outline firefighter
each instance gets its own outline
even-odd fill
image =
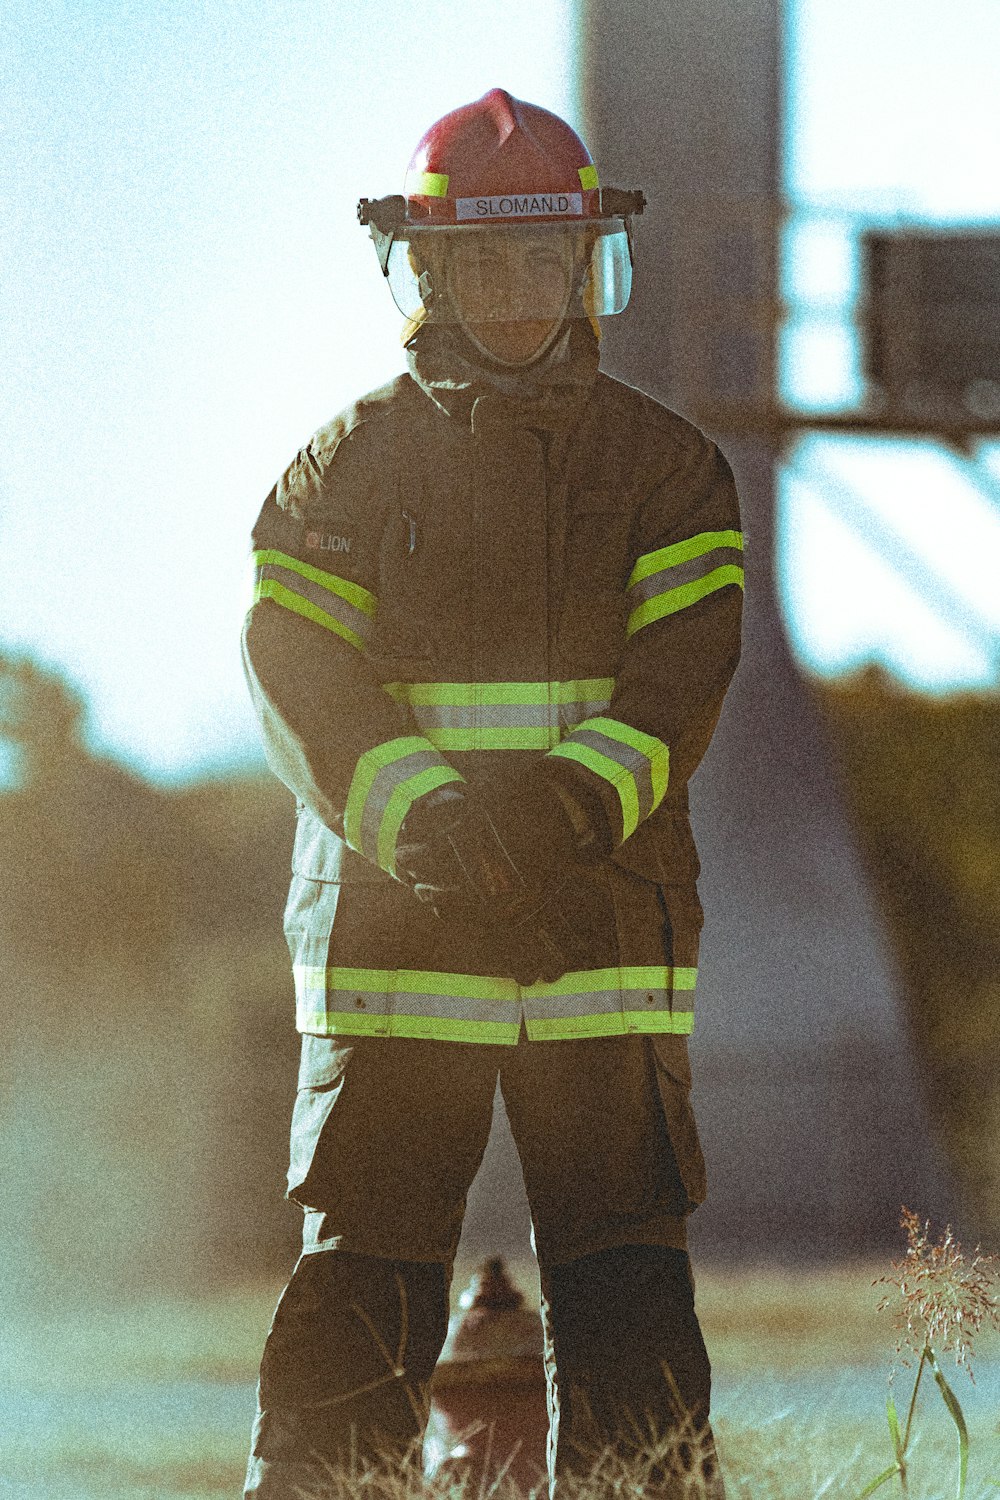
[[[737,497],[728,463],[701,431],[650,398],[599,371],[599,319],[627,305],[640,192],[603,186],[583,141],[556,115],[496,90],[434,123],[413,154],[403,194],[358,205],[404,325],[408,371],[316,432],[267,498],[253,534],[255,589],[244,633],[245,666],[271,767],[297,798],[297,828],[285,928],[293,960],[301,1065],[292,1125],[288,1195],[304,1209],[303,1248],[264,1347],[246,1495],[262,1500],[325,1495],[378,1462],[399,1463],[418,1446],[427,1412],[427,1387],[446,1333],[451,1272],[467,1193],[486,1146],[498,1078],[522,1163],[542,1280],[550,1417],[550,1482],[563,1494],[603,1450],[627,1461],[652,1440],[674,1441],[650,1472],[649,1494],[681,1494],[681,1469],[701,1468],[705,1495],[721,1495],[709,1424],[710,1369],[693,1303],[685,1221],[706,1190],[691,1102],[688,1058],[701,916],[686,786],[710,740],[738,657],[743,574]]]

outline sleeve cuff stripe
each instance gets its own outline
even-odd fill
[[[660,740],[621,721],[603,716],[598,716],[585,721],[576,728],[596,731],[637,751],[654,767],[661,765],[665,774],[668,763],[669,754],[667,746]]]
[[[391,874],[395,875],[395,850],[399,830],[413,802],[420,796],[443,784],[462,781],[463,777],[441,757],[430,742],[421,736],[405,736],[376,747],[359,758],[348,793],[344,816],[345,838],[350,846]]]
[[[431,766],[410,777],[395,787],[387,802],[377,836],[377,863],[392,876],[396,874],[396,846],[400,829],[414,802],[423,796],[439,787],[462,779],[458,772],[446,764]]]
[[[588,745],[569,739],[553,750],[549,754],[576,761],[612,787],[617,795],[621,810],[623,830],[622,841],[635,831],[639,822],[638,795],[634,776],[617,762]]]

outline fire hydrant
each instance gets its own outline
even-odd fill
[[[450,1319],[448,1333],[431,1385],[432,1406],[424,1452],[424,1469],[429,1476],[469,1476],[471,1484],[489,1483],[504,1472],[526,1493],[545,1482],[547,1422],[542,1327],[539,1312],[526,1306],[523,1293],[512,1283],[501,1256],[485,1261],[459,1299],[459,1311]]]

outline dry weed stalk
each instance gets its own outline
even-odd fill
[[[936,1242],[931,1239],[931,1224],[903,1205],[900,1221],[908,1242],[903,1260],[892,1263],[892,1275],[877,1278],[872,1285],[889,1285],[895,1290],[882,1298],[876,1310],[893,1309],[899,1334],[895,1358],[905,1366],[912,1367],[905,1349],[918,1356],[918,1365],[905,1422],[901,1428],[892,1394],[887,1401],[887,1417],[896,1460],[860,1493],[863,1500],[898,1473],[903,1494],[908,1494],[908,1452],[918,1392],[925,1367],[930,1369],[958,1433],[959,1457],[956,1497],[961,1500],[965,1493],[968,1464],[968,1433],[961,1406],[939,1367],[938,1353],[954,1353],[957,1366],[965,1368],[974,1383],[971,1360],[974,1340],[985,1324],[1000,1330],[1000,1307],[993,1292],[995,1256],[983,1255],[978,1245],[968,1262],[950,1224]],[[895,1364],[889,1378],[892,1385],[896,1372]]]
[[[936,1244],[930,1240],[930,1221],[921,1222],[917,1214],[903,1206],[900,1222],[907,1236],[907,1250],[903,1260],[891,1263],[894,1274],[878,1278],[873,1284],[892,1286],[896,1292],[886,1294],[877,1305],[877,1311],[893,1309],[900,1334],[895,1353],[902,1364],[910,1368],[912,1362],[902,1352],[908,1350],[920,1357],[929,1346],[938,1354],[954,1353],[956,1364],[964,1368],[975,1383],[971,1360],[974,1339],[985,1324],[1000,1328],[1000,1308],[993,1293],[995,1256],[983,1255],[978,1245],[968,1263],[950,1224]]]

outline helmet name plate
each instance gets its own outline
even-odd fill
[[[583,218],[583,202],[581,193],[551,193],[531,193],[456,199],[455,208],[457,221],[484,220],[492,218],[527,218],[537,216],[549,217],[562,215]]]

